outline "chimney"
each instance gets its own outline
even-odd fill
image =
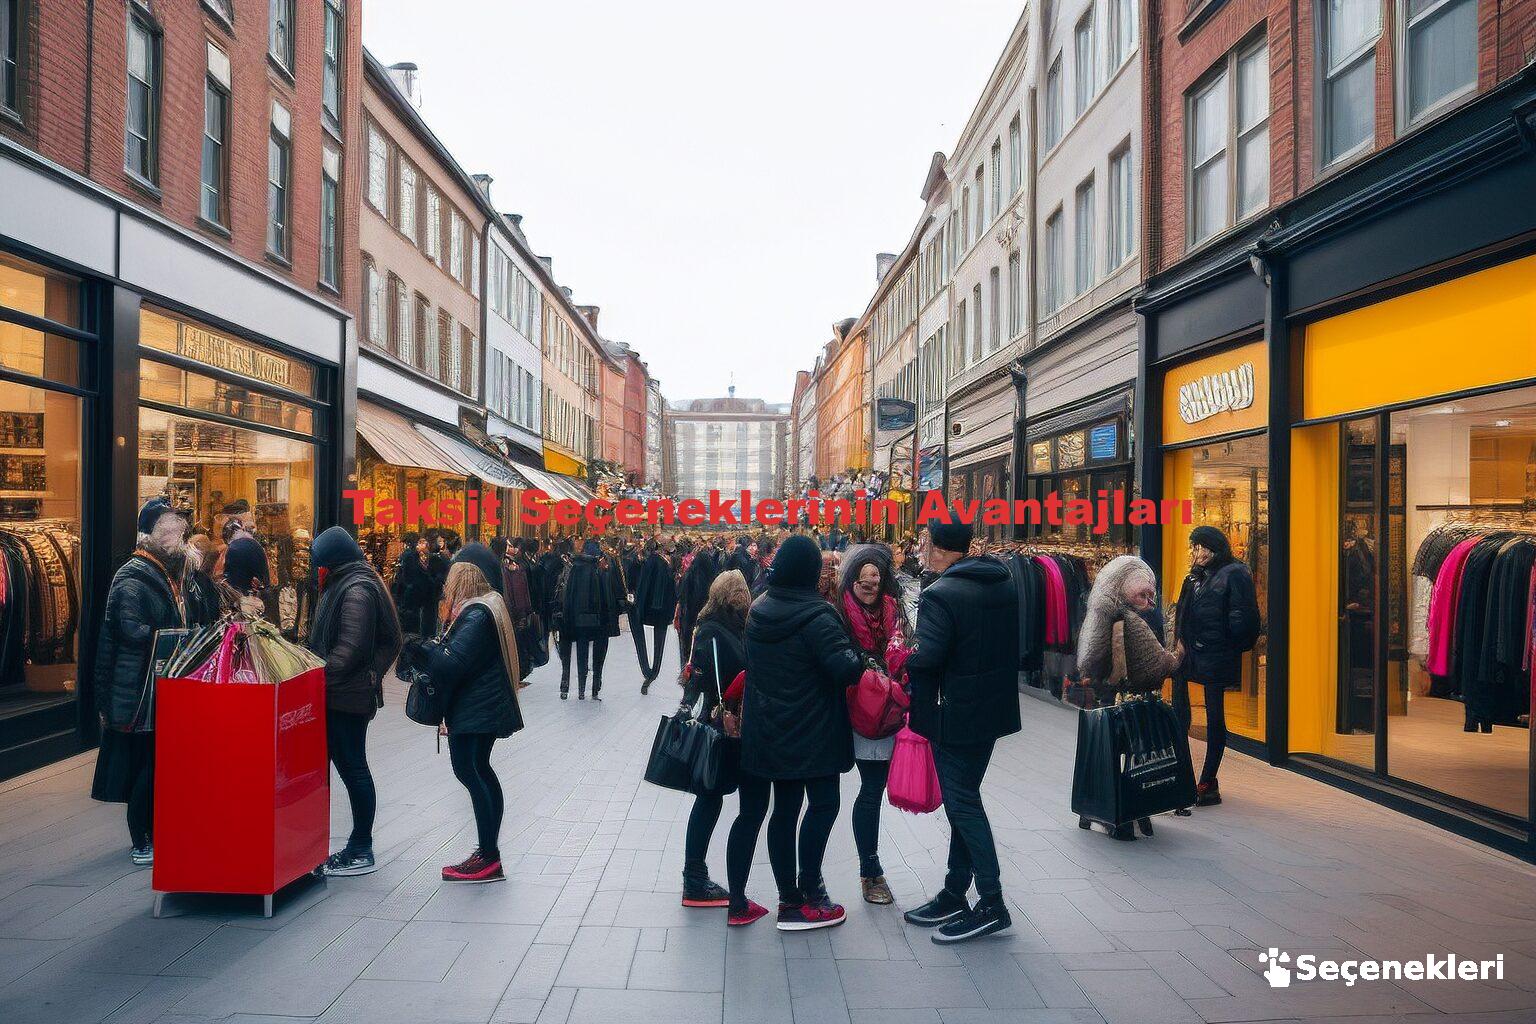
[[[409,62],[401,62],[389,66],[387,70],[392,80],[415,109],[420,110],[422,103],[420,72],[417,64]]]
[[[600,307],[595,305],[579,305],[576,308],[586,319],[595,333],[598,329],[598,319],[600,311]]]
[[[880,283],[894,266],[899,258],[896,254],[886,253],[876,253],[876,284]]]
[[[493,180],[492,176],[488,174],[480,173],[471,176],[481,194],[488,203],[490,200],[490,191]]]

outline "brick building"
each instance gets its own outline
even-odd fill
[[[73,0],[6,0],[0,7],[0,254],[0,421],[7,478],[0,506],[0,534],[49,558],[10,585],[53,594],[31,652],[0,670],[0,698],[6,718],[0,776],[13,773],[92,743],[97,720],[90,680],[101,605],[110,575],[135,546],[135,509],[150,496],[165,495],[214,533],[240,500],[268,551],[283,627],[302,634],[310,608],[306,538],[338,519],[338,495],[352,467],[351,392],[344,375],[357,345],[339,297],[356,293],[358,165],[353,148],[362,78],[357,8],[340,0],[249,6],[221,2],[92,4]]]

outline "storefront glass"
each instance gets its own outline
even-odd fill
[[[1114,416],[1044,437],[1033,438],[1027,443],[1028,497],[1044,502],[1053,491],[1063,502],[1075,499],[1096,500],[1100,491],[1131,493],[1131,456],[1125,416]],[[1085,559],[1095,569],[1113,557],[1131,551],[1130,523],[1111,524],[1106,533],[1094,535],[1089,524],[1055,525],[1043,522],[1030,527],[1026,534],[1031,544],[1075,554]]]
[[[1167,452],[1164,465],[1165,491],[1167,498],[1192,500],[1192,524],[1215,526],[1227,535],[1235,558],[1247,564],[1253,575],[1262,622],[1268,623],[1269,531],[1267,438],[1262,434],[1215,441]],[[1241,688],[1228,693],[1225,703],[1227,724],[1230,731],[1255,740],[1265,739],[1265,696],[1267,688],[1267,637],[1261,634],[1253,650],[1244,655]],[[1170,526],[1165,541],[1163,592],[1166,614],[1170,623],[1182,582],[1190,567],[1186,527]],[[1196,725],[1203,729],[1203,688],[1191,687]]]
[[[412,491],[422,500],[441,501],[450,497],[461,501],[467,498],[468,481],[465,476],[448,474],[440,471],[392,464],[384,460],[360,434],[357,449],[358,489],[374,491],[375,506],[380,499],[404,500]],[[358,540],[370,562],[388,583],[392,583],[408,538],[413,538],[424,531],[420,524],[383,524],[373,520],[359,528]],[[503,516],[515,510],[516,506],[503,507]],[[502,526],[500,532],[509,532],[509,527]]]

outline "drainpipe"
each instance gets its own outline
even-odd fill
[[[94,28],[95,0],[87,0],[86,11],[85,88],[83,102],[83,166],[84,176],[88,178],[92,175],[92,137],[94,78]]]

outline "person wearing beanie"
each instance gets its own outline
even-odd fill
[[[1191,568],[1183,583],[1175,611],[1174,632],[1185,650],[1185,659],[1174,674],[1173,704],[1186,733],[1192,721],[1188,684],[1201,684],[1206,698],[1206,754],[1197,785],[1196,806],[1213,806],[1222,802],[1217,776],[1227,741],[1224,707],[1224,692],[1241,687],[1245,652],[1252,650],[1263,630],[1254,581],[1248,566],[1234,558],[1227,536],[1215,527],[1204,525],[1192,529],[1189,540]]]
[[[269,570],[266,554],[260,543],[250,534],[240,534],[231,542],[224,552],[223,571],[220,580],[224,586],[223,593],[228,609],[248,617],[261,616],[265,610],[265,594],[270,583]]]
[[[578,700],[585,700],[590,657],[593,701],[601,701],[602,672],[610,638],[620,635],[619,621],[622,596],[615,591],[610,563],[595,540],[586,540],[581,552],[566,565],[557,586],[555,628],[558,633],[558,648],[562,666],[560,690],[561,700],[568,699],[572,650],[574,646],[578,677]]]
[[[309,551],[320,597],[306,645],[325,662],[328,755],[347,792],[353,819],[351,834],[343,848],[330,856],[321,869],[329,876],[353,876],[376,871],[371,832],[376,811],[376,790],[366,756],[368,726],[383,702],[383,680],[401,650],[403,633],[393,600],[352,535],[340,526],[332,526],[316,537]]]
[[[799,535],[788,538],[775,552],[766,590],[751,605],[744,636],[747,682],[743,696],[739,812],[728,841],[729,924],[746,925],[766,914],[766,909],[746,899],[746,885],[757,838],[771,801],[773,814],[768,823],[768,851],[779,895],[778,929],[796,931],[836,926],[846,918],[844,909],[830,900],[822,878],[822,860],[839,808],[839,776],[854,767],[854,749],[844,690],[857,680],[864,666],[835,608],[816,591],[822,565],[821,552],[812,539]]]
[[[140,867],[153,864],[152,834],[154,775],[153,715],[146,715],[148,670],[156,631],[187,625],[181,585],[186,561],[187,517],[162,497],[147,501],[137,516],[137,548],[114,574],[107,594],[94,665],[94,694],[103,732],[90,794],[95,800],[126,803],[132,862]]]
[[[462,547],[453,556],[449,564],[460,562],[467,562],[473,565],[481,572],[487,583],[496,593],[503,594],[504,584],[500,561],[488,546],[479,542],[473,542]]]
[[[969,940],[1009,928],[1012,922],[1001,889],[999,858],[980,790],[996,741],[1021,729],[1017,675],[1019,662],[1018,593],[1008,569],[997,559],[968,555],[974,536],[971,525],[956,523],[930,525],[924,556],[927,569],[937,575],[919,600],[916,628],[916,649],[906,662],[911,688],[910,728],[930,741],[950,829],[948,868],[943,888],[933,899],[903,915],[909,924],[936,929],[932,941],[943,944]],[[979,895],[973,908],[967,896],[973,880]]]

